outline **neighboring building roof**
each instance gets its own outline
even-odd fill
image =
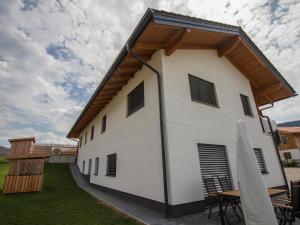
[[[295,91],[257,47],[242,29],[241,27],[224,24],[168,12],[148,9],[103,79],[93,95],[90,99],[68,134],[67,137],[72,138],[77,138],[80,133],[117,93],[134,75],[143,65],[127,53],[126,46],[128,44],[136,54],[146,61],[151,59],[152,54],[159,49],[165,49],[165,53],[169,56],[178,49],[213,49],[217,50],[220,57],[224,56],[250,81],[256,102],[258,106],[264,105],[296,95]]]
[[[300,127],[300,120],[296,120],[298,121],[292,121],[280,123],[279,122],[278,127]]]
[[[291,134],[300,134],[300,127],[280,127],[278,128],[279,132]]]
[[[10,142],[14,142],[25,141],[29,141],[30,140],[34,142],[35,144],[35,137],[26,137],[24,138],[12,138],[7,140]]]

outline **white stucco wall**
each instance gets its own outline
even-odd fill
[[[78,166],[82,170],[82,161],[85,160],[85,171],[87,174],[88,168],[88,159],[93,158],[92,171],[90,181],[96,184],[136,195],[154,200],[163,202],[163,184],[162,163],[159,124],[159,120],[158,99],[156,79],[155,75],[148,69],[143,67],[128,83],[97,116],[82,133],[83,139],[83,146],[79,149],[78,160]],[[144,80],[144,85],[145,103],[144,107],[127,117],[127,94],[131,91]],[[111,177],[105,176],[106,172],[106,156],[113,153],[117,153],[117,173],[116,177]],[[153,55],[152,59],[149,63],[159,70],[161,67],[161,59],[159,53]],[[96,177],[94,174],[94,161],[95,157],[100,157],[99,173]],[[107,115],[106,131],[101,135],[101,120],[104,115]],[[94,140],[90,141],[90,130],[92,125],[95,125]],[[88,140],[86,146],[84,143],[84,136],[86,131],[88,131]]]
[[[163,74],[163,83],[165,107],[164,112],[166,119],[166,144],[168,155],[169,198],[172,205],[198,201],[204,199],[198,155],[197,143],[226,145],[234,184],[237,189],[235,165],[236,123],[238,119],[245,119],[254,147],[262,148],[267,168],[270,173],[263,175],[269,187],[284,185],[283,177],[271,137],[264,134],[259,121],[249,81],[228,61],[224,58],[219,58],[216,51],[210,50],[178,50],[169,57],[165,56],[164,50],[155,52],[150,63]],[[157,87],[156,78],[151,71],[143,67],[113,99],[82,132],[83,140],[83,146],[79,149],[78,160],[78,167],[82,169],[82,160],[86,161],[85,173],[88,171],[88,159],[92,157],[93,163],[91,177],[91,182],[100,185],[154,200],[163,202],[163,180],[160,137]],[[220,108],[217,108],[191,101],[188,74],[194,75],[214,83],[215,85]],[[137,86],[144,80],[145,94],[145,106],[127,118],[127,94]],[[113,153],[117,153],[117,177],[106,177],[106,156]],[[240,93],[250,97],[254,117],[245,116],[243,110],[240,98]],[[98,176],[93,175],[95,157],[100,157],[100,167]],[[107,125],[105,134],[101,134],[101,118],[107,114]],[[95,128],[94,140],[90,142],[90,129],[93,124]],[[86,146],[84,142],[84,135],[88,130],[88,140]]]
[[[280,166],[271,137],[264,134],[260,124],[252,92],[249,81],[225,58],[219,58],[216,51],[212,50],[178,50],[168,58],[161,50],[163,70],[163,79],[164,91],[165,111],[167,122],[166,131],[167,129],[168,151],[169,193],[170,203],[174,205],[179,204],[196,201],[204,199],[202,188],[200,166],[198,156],[197,143],[215,144],[226,145],[230,166],[235,188],[237,188],[236,175],[236,124],[239,119],[244,119],[246,123],[254,147],[262,148],[267,168],[270,173],[263,175],[268,187],[284,185],[284,181]],[[220,108],[214,107],[199,103],[191,100],[188,73],[214,83]],[[249,96],[254,114],[254,117],[245,116],[243,110],[240,98],[240,93]]]

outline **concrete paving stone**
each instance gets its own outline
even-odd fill
[[[75,164],[70,164],[70,168],[73,176],[78,186],[96,198],[108,205],[117,209],[131,217],[132,217],[141,222],[148,225],[220,225],[220,219],[217,213],[213,214],[209,220],[207,217],[209,212],[203,212],[199,213],[178,218],[167,219],[164,214],[155,211],[144,207],[121,198],[108,193],[102,191],[89,184],[88,178],[82,175],[77,165]],[[229,220],[232,225],[245,225],[245,222],[239,222],[237,218],[229,215]],[[295,225],[300,225],[300,220],[297,220]]]

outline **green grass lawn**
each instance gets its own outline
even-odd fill
[[[1,190],[0,196],[0,225],[75,225],[131,225],[140,224],[132,219],[127,217],[115,210],[103,204],[76,186],[76,185],[71,176],[68,165],[64,164],[47,164],[45,167],[45,178],[43,191],[38,193],[28,193],[8,194],[4,195]],[[0,190],[2,187],[4,176],[8,173],[9,164],[2,158],[0,158]]]
[[[0,190],[4,189],[3,188],[4,178],[7,173],[8,173],[9,169],[9,165],[8,161],[7,161],[2,157],[0,157]],[[1,211],[1,207],[0,209]]]

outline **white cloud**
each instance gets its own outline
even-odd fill
[[[5,144],[8,137],[29,135],[37,135],[40,141],[66,141],[64,137],[77,117],[88,98],[93,92],[129,36],[148,7],[152,7],[203,18],[242,26],[245,30],[285,77],[292,83],[296,90],[300,93],[300,79],[297,73],[300,63],[300,1],[285,0],[281,1],[254,0],[250,2],[245,0],[220,0],[216,1],[208,0],[178,0],[174,1],[164,0],[132,0],[129,5],[127,0],[111,1],[82,0],[33,1],[29,4],[20,0],[12,1],[0,1],[0,131],[0,144]],[[279,121],[283,121],[300,118],[300,100],[296,98],[276,103],[274,109],[268,110],[268,114]],[[64,61],[54,55],[57,54],[69,56]],[[61,52],[56,52],[55,46],[61,46]],[[47,54],[47,48],[52,47],[52,54]]]

